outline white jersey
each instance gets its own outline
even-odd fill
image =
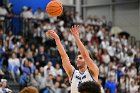
[[[74,70],[71,80],[71,93],[79,93],[78,90],[78,85],[83,82],[90,81],[94,81],[95,83],[95,81],[91,75],[88,69],[83,73],[79,73],[81,72],[78,70]]]

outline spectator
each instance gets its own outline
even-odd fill
[[[136,93],[138,89],[138,87],[135,83],[135,81],[131,81],[130,88],[130,93]]]
[[[55,82],[53,90],[56,92],[54,93],[62,93],[61,90],[60,86],[59,88],[60,84],[59,82]]]
[[[14,51],[11,55],[11,58],[8,59],[8,69],[11,74],[14,81],[16,82],[17,80],[16,81],[16,76],[19,76],[20,74],[19,68],[20,66],[20,62],[18,58],[17,57],[16,53]]]
[[[57,76],[58,75],[62,76],[63,75],[62,72],[63,74],[61,67],[60,69],[60,65],[57,63],[55,67],[55,75]]]
[[[27,12],[26,10],[23,14],[23,18],[34,18],[32,11],[32,8],[30,7],[28,7]]]
[[[5,16],[8,15],[8,11],[6,9],[4,5],[0,4],[0,14],[1,16]],[[0,21],[3,21],[5,18],[4,17],[0,17]]]
[[[105,85],[105,90],[106,88],[107,93],[117,93],[117,85],[115,81],[114,80],[113,76],[110,76],[108,81],[107,81]]]
[[[37,56],[36,57],[36,63],[35,63],[37,67],[37,68],[42,67],[44,67],[47,63],[48,59],[48,55],[45,51],[45,49],[43,45],[42,45],[40,46],[39,47],[39,52]]]
[[[34,16],[36,19],[43,20],[44,18],[44,14],[40,8],[39,7],[35,13],[34,12]]]
[[[100,75],[99,73],[99,78],[100,78],[102,82],[102,86],[104,87],[105,85],[107,73],[108,70],[106,65],[104,63],[100,63],[102,64],[99,66]]]
[[[0,93],[12,93],[12,89],[11,91],[8,87],[7,89],[7,80],[5,79],[1,79],[1,82]]]
[[[47,81],[48,76],[47,79],[44,74],[44,68],[42,67],[40,67],[40,74],[38,79],[40,92],[42,93],[44,90],[45,87],[46,89]]]
[[[52,62],[50,61],[49,60],[48,65],[47,64],[44,68],[44,74],[46,78],[47,74],[46,70],[47,72],[47,70],[45,69],[50,68],[50,71],[53,76],[55,76],[55,70],[53,66],[52,67]]]

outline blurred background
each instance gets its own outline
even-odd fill
[[[52,29],[56,31],[60,37],[62,43],[66,51],[69,56],[71,63],[76,68],[75,62],[75,58],[77,54],[78,50],[75,42],[69,30],[71,26],[75,24],[80,25],[80,30],[81,32],[80,37],[85,46],[89,50],[93,57],[95,62],[98,66],[100,71],[99,80],[101,85],[103,86],[102,93],[115,93],[114,90],[118,93],[140,93],[140,0],[59,0],[63,5],[64,9],[62,15],[58,17],[52,17],[47,14],[45,10],[46,6],[51,0],[0,0],[0,80],[1,78],[0,87],[0,92],[4,90],[5,91],[13,91],[13,93],[17,93],[22,89],[27,86],[34,86],[39,89],[40,93],[70,93],[70,84],[67,76],[62,66],[61,59],[55,44],[49,37],[45,36],[44,32],[50,29]],[[113,84],[110,86],[108,85]]]

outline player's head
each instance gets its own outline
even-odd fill
[[[19,92],[20,93],[39,93],[38,89],[32,86],[28,86],[30,87],[26,87]]]
[[[86,65],[85,61],[83,57],[79,51],[76,59],[76,64],[79,69],[85,67]],[[90,58],[92,58],[92,55],[90,53]]]
[[[81,93],[101,93],[100,85],[97,83],[92,81],[89,81],[81,83],[79,87],[78,86],[78,91]]]
[[[76,64],[79,69],[85,67],[86,63],[85,65],[85,61],[81,54],[78,54],[77,58],[76,59]]]

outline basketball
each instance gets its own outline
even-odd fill
[[[63,7],[61,3],[57,0],[52,0],[54,1],[50,1],[46,7],[46,12],[51,16],[60,16],[63,10]]]

